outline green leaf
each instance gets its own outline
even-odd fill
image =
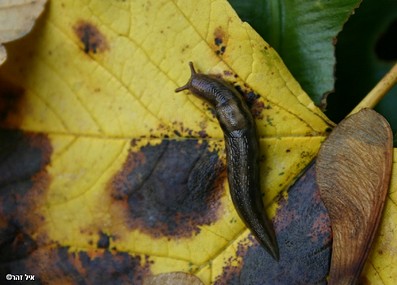
[[[334,86],[334,68],[335,64],[334,49],[335,38],[351,14],[358,5],[361,0],[338,0],[328,1],[324,0],[316,1],[301,0],[297,1],[287,0],[282,1],[256,0],[245,1],[229,0],[241,18],[249,22],[264,39],[276,49],[291,72],[303,88],[316,103],[320,104],[323,95],[333,90]]]
[[[397,58],[396,37],[397,21],[397,2],[389,0],[365,0],[357,11],[355,15],[351,17],[338,37],[338,43],[336,47],[336,55],[338,64],[336,67],[336,86],[335,93],[329,96],[328,112],[327,113],[333,120],[338,121],[345,117],[354,107],[377,83],[387,72],[395,62]],[[381,101],[376,110],[385,116],[391,125],[394,133],[397,131],[397,113],[395,112],[397,104],[397,89],[395,86],[385,98]]]

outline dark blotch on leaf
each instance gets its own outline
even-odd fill
[[[84,45],[84,52],[86,53],[93,52],[91,53],[103,52],[109,48],[105,37],[98,29],[94,24],[84,21],[80,21],[74,26],[74,30],[77,36]]]
[[[20,106],[23,101],[25,90],[21,87],[17,86],[10,82],[0,78],[0,127],[17,127],[18,123],[14,121],[11,124],[9,116],[14,115],[14,120],[19,117],[17,115]],[[12,126],[9,125],[12,124]]]
[[[131,227],[156,237],[169,236],[174,238],[181,237],[189,237],[199,232],[202,225],[209,225],[218,219],[219,198],[223,191],[222,184],[224,177],[224,166],[220,161],[216,152],[209,152],[207,143],[199,143],[194,140],[175,141],[171,140],[165,140],[160,144],[155,146],[149,145],[142,147],[140,151],[130,153],[122,169],[115,177],[112,184],[112,195],[115,200],[126,205],[127,213],[126,212],[127,224]]]
[[[312,165],[306,172],[289,190],[288,198],[282,198],[274,223],[280,250],[280,262],[275,262],[251,235],[250,238],[257,246],[247,246],[240,244],[237,249],[238,258],[229,260],[223,270],[223,275],[219,276],[215,284],[224,284],[237,285],[248,284],[252,285],[277,284],[326,284],[326,279],[329,268],[331,237],[330,222],[325,208],[319,197],[319,191],[315,182],[315,169]]]
[[[0,229],[0,262],[11,262],[19,259],[24,258],[30,254],[37,249],[37,245],[35,241],[28,234],[21,232],[16,228],[9,224],[7,228]]]
[[[97,247],[100,248],[106,249],[109,248],[110,242],[110,236],[109,236],[106,234],[102,232],[100,232],[99,235],[99,239],[97,243]]]
[[[33,185],[32,177],[42,170],[49,163],[52,150],[50,143],[46,135],[42,134],[37,134],[25,133],[21,131],[8,130],[0,129],[0,188],[2,189],[1,193],[4,193],[5,189],[9,189],[20,194],[25,194],[25,192],[29,190],[29,186]]]
[[[86,252],[81,252],[77,255],[83,267],[84,279],[90,284],[142,284],[144,276],[148,274],[150,262],[147,259],[143,266],[141,265],[142,259],[140,256],[132,256],[127,253],[116,253],[114,254],[108,251],[104,251],[102,255],[91,257]]]
[[[44,168],[49,164],[52,151],[50,143],[46,135],[38,134],[25,133],[21,131],[0,130],[0,243],[0,262],[7,262],[27,256],[36,249],[36,244],[31,235],[42,222],[42,217],[38,216],[35,211],[43,193],[49,184],[49,176]]]
[[[251,92],[245,93],[243,90],[240,85],[235,85],[234,87],[241,95],[244,99],[250,109],[253,116],[257,119],[261,119],[262,117],[261,112],[266,108],[263,102],[259,101],[260,96],[254,92],[250,91]]]
[[[0,264],[0,273],[4,277],[7,273],[16,274],[23,274],[26,272],[35,275],[35,281],[30,281],[25,284],[142,284],[144,278],[150,274],[150,265],[153,263],[144,256],[137,256],[122,252],[117,253],[113,253],[107,250],[91,252],[72,252],[66,247],[51,248],[49,247],[43,247],[34,252],[29,256],[11,263],[5,264]]]

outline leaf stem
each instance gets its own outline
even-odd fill
[[[377,104],[387,93],[397,82],[397,62],[390,70],[378,83],[366,96],[350,113],[349,115],[356,113],[364,108],[374,108]]]

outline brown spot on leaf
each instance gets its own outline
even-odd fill
[[[0,127],[16,127],[19,125],[19,121],[22,117],[17,115],[24,97],[25,90],[21,87],[14,84],[9,81],[0,78]]]
[[[200,131],[199,130],[198,134],[200,138],[204,138],[203,139],[208,137],[208,135],[206,131],[204,130]]]
[[[173,238],[184,237],[189,237],[198,233],[201,225],[208,225],[216,221],[219,217],[219,209],[220,205],[219,198],[223,190],[222,184],[225,178],[224,166],[220,161],[216,152],[209,151],[206,142],[200,143],[194,140],[164,140],[160,145],[147,145],[141,148],[139,152],[131,152],[128,156],[123,168],[114,178],[111,186],[112,190],[112,196],[120,206],[125,209],[126,222],[130,228],[137,229],[154,237],[168,236]]]
[[[265,107],[264,103],[258,100],[256,100],[252,106],[251,109],[251,113],[253,114],[254,118],[258,119],[262,119],[263,117],[262,111],[266,108]]]
[[[0,130],[0,214],[1,218],[0,225],[0,260],[5,261],[10,261],[16,258],[22,258],[36,249],[36,245],[32,236],[43,222],[43,218],[37,211],[38,206],[42,200],[42,196],[50,183],[50,178],[45,168],[49,163],[52,152],[52,148],[46,135],[40,134],[25,133],[20,131]]]
[[[243,93],[245,99],[248,105],[252,108],[253,108],[255,104],[260,97],[259,95],[251,91],[247,93]]]
[[[224,70],[223,72],[224,76],[228,77],[233,76],[234,78],[238,78],[237,74],[233,74],[230,70]]]
[[[215,53],[222,56],[225,53],[226,49],[226,45],[225,34],[222,28],[223,27],[219,27],[215,29],[214,34],[214,43]]]
[[[196,138],[198,137],[203,138],[207,138],[208,136],[207,131],[206,133],[207,122],[204,121],[199,123],[201,130],[197,131],[184,126],[183,122],[178,122],[176,121],[172,123],[173,131],[174,135],[178,137],[189,138]],[[164,127],[165,132],[169,132],[169,128],[165,126]],[[168,138],[168,135],[164,134],[163,137]],[[156,131],[157,132],[162,128],[157,128]],[[212,111],[214,109],[210,108],[211,112]],[[208,107],[208,104],[207,106],[204,107]],[[156,137],[158,136],[153,136]]]
[[[88,54],[90,52],[95,53],[99,52],[103,52],[109,49],[109,47],[106,38],[99,30],[95,25],[89,22],[81,20],[74,27],[75,33],[79,39],[82,43],[84,48],[84,52]]]
[[[254,92],[252,91],[248,91],[244,92],[243,88],[240,87],[242,86],[237,85],[233,87],[237,88],[236,89],[243,97],[251,111],[252,115],[257,119],[262,119],[263,117],[262,111],[267,108],[263,102],[259,101],[260,96]]]

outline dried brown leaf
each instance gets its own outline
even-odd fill
[[[203,284],[199,278],[193,275],[182,272],[172,272],[170,273],[165,273],[153,276],[145,279],[143,284],[146,285],[203,285]]]
[[[330,215],[333,233],[333,243],[331,264],[329,280],[329,284],[354,284],[360,275],[378,226],[389,186],[392,166],[392,134],[389,124],[381,115],[370,109],[364,109],[342,121],[334,130],[320,149],[317,162],[317,181],[320,189],[321,197]]]
[[[3,47],[0,43],[0,65],[5,61],[6,57],[6,51],[4,47],[4,45]]]
[[[6,53],[5,49],[2,44],[18,39],[27,34],[31,29],[37,18],[43,11],[46,0],[0,0],[0,65],[5,61],[6,57]]]

